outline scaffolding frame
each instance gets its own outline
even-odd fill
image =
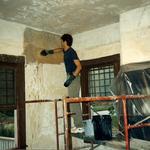
[[[106,96],[94,97],[90,97],[72,98],[65,98],[63,101],[64,105],[64,109],[65,125],[65,132],[66,150],[72,150],[72,144],[71,127],[71,118],[72,112],[70,112],[70,104],[73,103],[91,102],[100,101],[109,101],[120,100],[122,101],[123,109],[124,128],[125,134],[125,138],[126,150],[130,150],[130,143],[129,134],[129,130],[135,128],[150,127],[150,123],[143,123],[131,125],[128,124],[127,103],[126,105],[128,99],[129,100],[133,100],[146,99],[150,98],[150,95],[123,95],[119,96]]]

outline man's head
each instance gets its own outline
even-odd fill
[[[63,46],[65,44],[70,47],[72,46],[73,40],[72,36],[69,34],[65,34],[61,36],[62,44]]]

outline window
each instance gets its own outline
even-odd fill
[[[107,65],[109,66],[99,67],[91,68],[88,73],[88,82],[89,86],[88,93],[89,96],[108,96],[110,95],[109,88],[114,77],[114,69],[113,65]]]
[[[81,79],[81,86],[82,96],[85,97],[106,96],[112,95],[111,94],[109,90],[109,86],[110,86],[112,81],[117,74],[120,68],[120,55],[118,54],[110,56],[99,58],[100,59],[87,60],[81,61],[82,66]],[[83,103],[83,113],[88,113],[89,107],[89,105],[85,103]]]
[[[15,140],[10,140],[10,138],[15,138],[15,124],[14,122],[15,118],[14,113],[15,109],[14,107],[16,104],[16,90],[15,81],[16,83],[15,75],[15,71],[14,69],[3,66],[1,66],[0,69],[0,107],[5,106],[6,108],[2,110],[0,110],[0,133],[1,141],[2,145],[6,145],[2,147],[0,145],[0,149],[6,149],[14,148],[15,146]],[[7,106],[10,106],[10,108],[7,108]],[[5,141],[3,138],[1,137],[5,137]],[[12,110],[11,108],[12,105]]]
[[[23,56],[0,55],[0,142],[3,142],[3,144],[0,144],[0,149],[8,149],[12,148],[25,149],[26,147],[25,117],[25,87],[24,70],[24,66],[25,60]],[[15,133],[17,133],[16,137],[17,137],[16,141],[18,142],[14,145],[14,140],[11,139],[15,137]],[[6,137],[8,138],[3,138]]]
[[[6,104],[4,105],[10,104],[14,104],[15,106],[16,102],[16,98],[15,89],[16,89],[15,84],[15,71],[14,69],[6,68],[1,68],[0,71],[0,101],[1,99],[0,104]]]

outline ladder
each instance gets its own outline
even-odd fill
[[[66,145],[65,130],[65,126],[64,111],[64,107],[63,100],[61,99],[57,99],[54,101],[55,109],[55,116],[56,130],[56,145],[57,143],[56,147],[57,145],[57,150],[60,150],[60,139],[59,141],[60,136],[64,136],[64,150],[66,150]],[[62,111],[63,111],[61,116],[58,116],[58,102],[62,102]],[[58,120],[61,119],[63,120],[63,132],[59,133],[59,127]]]
[[[66,106],[68,111],[67,114],[69,116],[69,120],[68,120],[70,123],[66,123],[68,124],[66,125],[64,111],[65,111],[64,108],[65,110],[64,105],[64,101],[61,99],[56,99],[55,101],[54,99],[55,111],[55,115],[56,131],[56,142],[57,150],[60,150],[60,142],[59,138],[60,136],[64,136],[64,150],[67,150],[68,149],[67,144],[68,142],[66,141],[69,140],[71,142],[71,147],[68,148],[71,149],[72,149],[72,139],[70,135],[70,139],[67,139],[66,138],[65,134],[66,130],[66,128],[70,128],[71,127],[71,120],[71,116],[77,114],[73,112],[70,112],[70,108],[68,107],[69,105]],[[59,133],[59,126],[58,121],[59,119],[63,119],[63,132]],[[60,116],[58,116],[58,102],[62,102],[62,115]],[[90,115],[89,113],[85,113],[83,114],[82,112],[82,117],[86,117]],[[92,140],[90,143],[91,143],[91,150],[95,149],[94,148]]]

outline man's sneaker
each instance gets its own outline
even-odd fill
[[[81,128],[74,127],[71,129],[71,133],[77,134],[78,133],[83,133],[84,131],[84,129],[80,127]]]

